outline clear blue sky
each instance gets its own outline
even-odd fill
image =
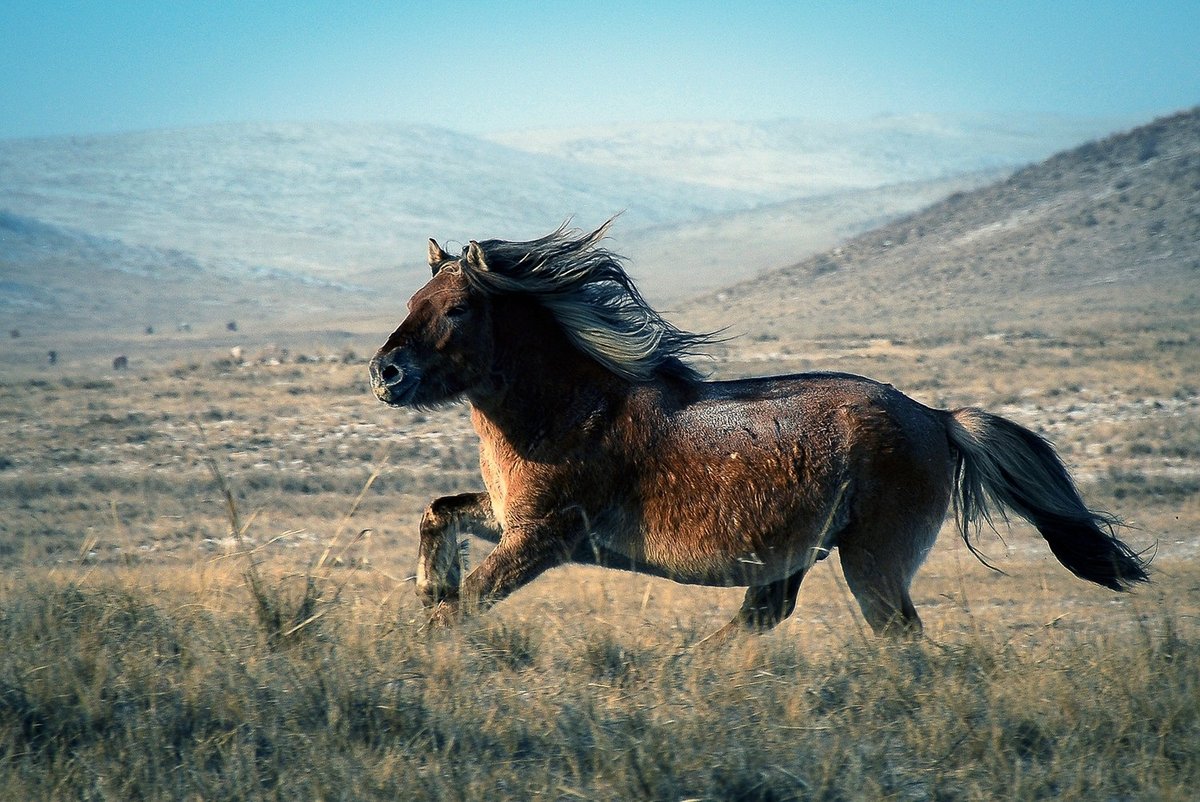
[[[1092,117],[1147,118],[1200,103],[1200,2],[1034,0],[935,2],[622,2],[618,0],[465,2],[172,2],[57,2],[53,0],[1,0],[0,5],[0,138],[137,130],[235,121],[284,120],[395,121],[439,124],[469,132],[676,119],[854,118],[883,113],[1055,113]]]

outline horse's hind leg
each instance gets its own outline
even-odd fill
[[[744,632],[759,633],[768,631],[790,616],[795,609],[797,594],[806,570],[800,570],[788,577],[768,584],[748,587],[742,606],[732,620],[717,631],[700,641],[697,645],[715,645],[723,643]]]
[[[920,561],[903,558],[883,559],[867,549],[843,543],[839,549],[844,576],[874,634],[880,635],[913,637],[922,633],[922,624],[909,595],[909,585]]]

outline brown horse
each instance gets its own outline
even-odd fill
[[[455,258],[429,240],[432,279],[409,300],[407,317],[374,356],[368,368],[376,397],[396,407],[430,407],[465,398],[470,404],[486,491],[436,498],[421,519],[417,591],[437,622],[492,605],[552,567],[571,562],[606,565],[701,585],[749,587],[739,613],[718,635],[770,629],[792,613],[802,578],[817,560],[837,548],[848,585],[876,633],[917,633],[922,625],[909,595],[910,582],[930,549],[953,500],[966,545],[973,522],[990,521],[991,510],[1015,512],[1035,525],[1059,561],[1079,577],[1120,591],[1147,579],[1146,562],[1112,534],[1113,519],[1086,508],[1059,457],[1042,437],[1004,418],[976,409],[940,410],[926,407],[886,384],[847,374],[817,373],[707,382],[684,361],[712,340],[672,326],[645,303],[614,254],[599,246],[609,224],[587,234],[564,229],[530,242],[473,241]],[[498,545],[464,580],[459,537],[470,532]]]

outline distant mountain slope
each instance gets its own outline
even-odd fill
[[[141,332],[148,326],[172,331],[181,324],[222,321],[232,317],[294,316],[340,304],[346,307],[362,297],[364,288],[245,265],[232,260],[204,260],[183,251],[128,243],[0,211],[0,314],[9,325],[62,332],[106,330],[127,335]]]
[[[751,334],[815,336],[830,333],[906,332],[916,337],[933,329],[1004,330],[1018,325],[1058,328],[1106,314],[1137,316],[1164,310],[1200,321],[1200,109],[1194,109],[1060,154],[1017,172],[999,184],[952,196],[919,213],[876,229],[832,250],[701,299],[687,308],[688,322],[701,326],[726,325]]]
[[[494,141],[533,153],[552,155],[577,164],[634,170],[645,175],[753,193],[773,202],[907,182],[928,182],[956,175],[1009,168],[1040,160],[1061,150],[1119,129],[1129,121],[1077,119],[1050,116],[953,118],[928,115],[884,115],[856,121],[779,120],[764,122],[680,122],[600,127],[578,130],[520,131],[489,137]]]
[[[544,233],[567,218],[588,227],[624,210],[615,240],[648,229],[662,229],[799,198],[825,197],[825,204],[838,204],[837,193],[955,176],[985,168],[1011,169],[1104,130],[1095,122],[1049,121],[1039,129],[998,120],[971,126],[929,118],[896,117],[843,126],[792,121],[757,124],[666,124],[633,131],[523,132],[492,141],[426,125],[244,124],[99,136],[0,141],[0,210],[133,245],[182,250],[202,259],[233,259],[247,265],[296,271],[351,282],[357,273],[420,263],[425,238],[531,237]]]
[[[537,153],[429,126],[298,124],[235,125],[102,136],[0,141],[0,311],[6,327],[59,333],[66,326],[86,340],[94,332],[131,332],[226,316],[255,320],[259,331],[381,329],[389,325],[407,297],[426,279],[424,239],[435,235],[451,248],[469,238],[538,236],[570,217],[577,226],[591,226],[624,209],[610,245],[627,256],[642,288],[656,302],[675,308],[683,298],[816,251],[985,179],[962,168],[1004,163],[1002,174],[1049,141],[999,124],[968,129],[926,118],[893,118],[850,130],[840,142],[834,130],[798,123],[656,127],[652,137],[615,138],[605,151],[603,131],[590,138],[592,150]],[[619,156],[619,165],[593,158],[599,153]]]
[[[618,230],[613,234],[622,254],[629,258],[629,269],[654,302],[674,305],[703,291],[723,287],[741,277],[756,274],[769,267],[777,267],[785,254],[795,258],[816,254],[861,233],[921,209],[953,193],[978,188],[1007,175],[1006,171],[968,174],[937,180],[892,184],[882,187],[844,190],[830,194],[766,204],[750,210],[714,215],[693,221],[654,227],[628,233]]]
[[[138,245],[185,250],[201,258],[231,258],[252,265],[300,271],[346,281],[356,271],[420,260],[426,237],[536,236],[572,216],[582,223],[597,224],[622,209],[632,226],[654,225],[755,205],[759,196],[646,176],[624,170],[581,166],[545,156],[533,155],[443,129],[396,125],[275,124],[220,126],[105,136],[0,141],[0,210]]]

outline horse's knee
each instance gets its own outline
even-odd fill
[[[447,525],[453,514],[463,506],[462,496],[442,496],[434,499],[426,506],[422,514],[421,525],[422,531]]]

